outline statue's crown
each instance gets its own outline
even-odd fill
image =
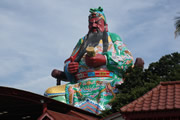
[[[90,8],[89,12],[91,13],[89,16],[89,18],[93,17],[95,15],[96,17],[100,17],[106,22],[104,23],[108,23],[106,21],[106,18],[103,11],[103,7],[102,9],[100,6],[97,8]]]

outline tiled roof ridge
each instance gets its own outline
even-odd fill
[[[164,82],[160,82],[160,85],[169,85],[176,84],[180,84],[180,80],[178,81],[170,81]]]
[[[123,112],[130,112],[137,111],[135,112],[144,111],[149,111],[171,109],[180,109],[180,81],[168,81],[166,82],[160,82],[159,85],[158,85],[143,95],[132,102],[120,108],[120,111]]]
[[[128,111],[126,110],[130,107],[134,107],[139,101],[142,101],[146,98],[153,95],[152,94],[152,93],[158,90],[159,90],[161,85],[160,84],[158,85],[154,88],[147,92],[142,96],[141,96],[135,100],[128,104],[120,108],[121,111],[123,112]]]

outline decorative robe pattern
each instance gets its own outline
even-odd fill
[[[102,110],[110,109],[111,107],[108,103],[115,98],[115,93],[119,92],[118,91],[116,87],[117,84],[122,84],[123,82],[123,75],[127,68],[133,65],[133,58],[130,52],[117,34],[108,32],[108,43],[109,43],[107,52],[103,52],[103,43],[101,39],[99,43],[95,48],[95,52],[100,54],[105,55],[107,60],[106,65],[101,66],[96,68],[88,67],[85,62],[85,56],[86,52],[84,55],[81,59],[79,63],[79,68],[78,72],[76,76],[70,74],[67,69],[69,62],[70,64],[70,59],[65,61],[64,71],[65,71],[67,77],[70,82],[70,83],[66,85],[66,103],[71,104],[75,106],[83,109],[97,114],[101,113]],[[85,37],[80,39],[75,48],[71,56],[76,56],[77,53],[78,55],[78,51],[84,41]]]

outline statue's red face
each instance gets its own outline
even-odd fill
[[[93,17],[89,19],[89,31],[95,32],[99,31],[96,29],[98,29],[102,32],[104,32],[105,28],[103,27],[105,27],[104,20],[102,18],[98,17]]]

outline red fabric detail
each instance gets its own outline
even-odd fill
[[[65,60],[64,63],[65,63],[71,60],[70,58],[69,58]]]
[[[82,79],[94,77],[111,77],[112,78],[112,76],[110,76],[110,72],[112,71],[98,70],[100,71],[91,71],[85,72],[77,73],[75,76],[77,80]],[[88,76],[88,74],[89,73],[92,75]],[[93,76],[92,74],[93,72]]]

